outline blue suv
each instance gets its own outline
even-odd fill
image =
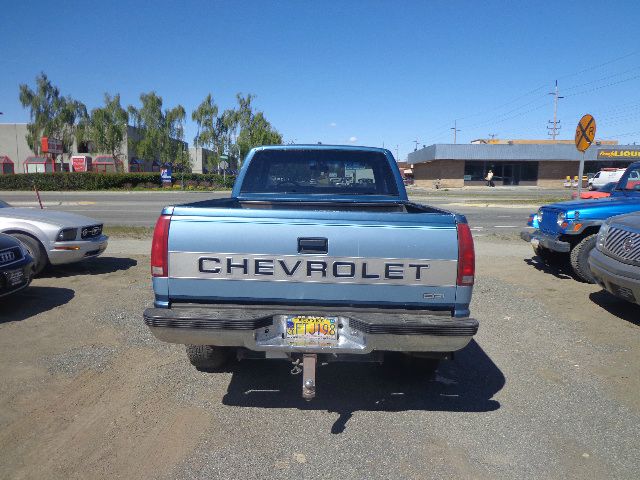
[[[573,270],[578,278],[588,283],[596,283],[588,264],[589,253],[595,246],[597,234],[602,223],[612,216],[640,211],[640,161],[630,165],[608,198],[562,202],[543,206],[529,220],[528,225],[537,229],[532,231],[528,230],[521,231],[521,239],[531,243],[536,255],[547,264],[559,262],[568,256]]]

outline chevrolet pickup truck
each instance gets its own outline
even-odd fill
[[[529,229],[521,231],[521,238],[531,244],[536,255],[546,263],[551,264],[561,262],[567,257],[576,276],[581,280],[588,283],[597,283],[589,266],[589,255],[596,244],[596,238],[602,224],[612,216],[640,211],[640,162],[635,162],[629,166],[608,198],[563,202],[542,206],[537,213],[529,217],[528,226],[534,228],[533,232]]]
[[[249,153],[229,198],[165,207],[157,222],[152,242],[151,269],[156,304],[144,312],[144,321],[159,340],[186,345],[189,359],[196,368],[215,372],[234,352],[238,358],[286,359],[293,363],[292,373],[302,373],[302,392],[304,399],[313,399],[316,389],[316,365],[318,361],[382,361],[390,351],[438,362],[466,346],[478,329],[478,322],[469,315],[475,268],[473,238],[464,216],[410,202],[394,158],[388,150],[376,148],[311,145],[257,147]]]

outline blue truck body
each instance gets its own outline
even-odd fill
[[[534,214],[529,217],[528,226],[535,230],[522,230],[521,239],[531,243],[536,253],[547,261],[551,261],[551,252],[569,254],[573,269],[579,278],[590,283],[595,281],[588,267],[588,253],[595,245],[595,238],[602,224],[609,218],[613,216],[640,211],[640,162],[635,162],[629,166],[610,196],[606,198],[561,202],[543,206]]]
[[[145,322],[160,340],[212,348],[227,347],[264,353],[268,357],[296,359],[296,355],[343,354],[375,355],[379,351],[421,352],[444,358],[467,344],[477,329],[477,321],[468,317],[473,283],[473,244],[465,217],[409,201],[396,162],[388,150],[364,147],[296,146],[259,147],[249,153],[229,198],[165,207],[155,232],[152,262],[155,308],[145,311]],[[329,341],[306,338],[289,340],[286,325],[301,316],[339,321],[340,333]]]

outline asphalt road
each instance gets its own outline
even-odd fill
[[[191,367],[181,346],[162,343],[153,337],[142,322],[141,311],[152,302],[147,241],[114,239],[103,257],[47,272],[22,293],[2,300],[0,311],[0,478],[77,479],[96,478],[211,479],[497,479],[636,479],[640,470],[640,307],[615,299],[595,286],[576,282],[562,269],[551,269],[531,258],[531,248],[521,242],[498,239],[477,240],[477,278],[471,311],[481,324],[476,339],[431,377],[407,366],[383,367],[372,364],[327,364],[318,369],[318,397],[308,404],[300,398],[301,378],[290,374],[291,364],[278,361],[240,361],[217,373],[201,373]]]
[[[561,190],[521,189],[523,190],[495,188],[453,191],[442,191],[410,190],[410,197],[413,201],[432,205],[466,215],[476,237],[488,235],[514,235],[524,227],[528,216],[545,198],[567,196],[567,191]],[[144,226],[153,226],[162,208],[167,205],[186,203],[212,198],[221,198],[229,196],[229,192],[185,192],[179,191],[145,192],[133,191],[131,192],[41,192],[42,201],[46,208],[86,215],[102,221],[107,225]],[[16,206],[38,207],[34,192],[0,192],[0,198]]]

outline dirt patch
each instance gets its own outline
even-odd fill
[[[287,362],[242,362],[219,374],[198,373],[188,363],[182,346],[159,343],[143,325],[141,313],[152,301],[148,255],[127,253],[148,251],[148,240],[114,240],[107,256],[48,272],[22,293],[3,300],[0,309],[0,478],[157,478],[178,479],[207,478],[390,478],[400,471],[406,478],[444,478],[583,477],[604,472],[615,478],[631,478],[636,471],[640,380],[640,328],[633,320],[640,317],[639,309],[603,295],[596,286],[579,283],[561,270],[551,271],[533,260],[531,248],[522,242],[488,237],[477,241],[477,282],[471,311],[482,324],[477,339],[425,382],[412,370],[385,375],[376,365],[330,364],[319,369],[319,397],[310,404],[300,400],[300,377],[292,377]]]

